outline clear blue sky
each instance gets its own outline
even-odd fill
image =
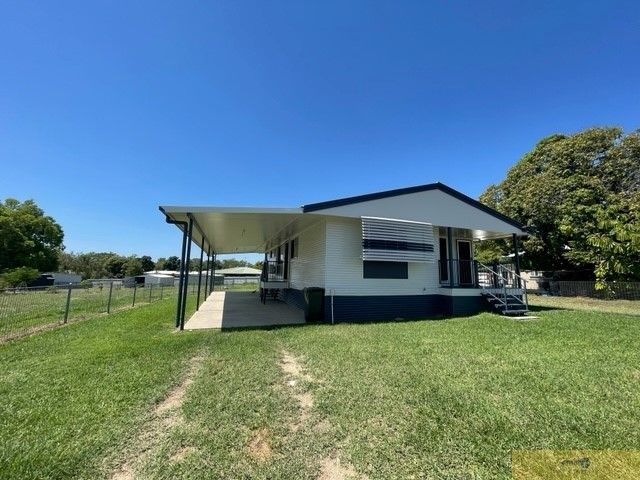
[[[640,7],[637,2],[510,2],[370,2],[243,2],[77,1],[52,2],[19,0],[0,3],[0,197],[32,198],[64,227],[67,251],[93,250],[166,256],[179,251],[178,230],[166,224],[157,207],[161,204],[290,206],[380,190],[441,181],[476,198],[488,184],[499,181],[510,166],[540,138],[555,132],[573,132],[593,125],[618,125],[628,130],[640,128]]]

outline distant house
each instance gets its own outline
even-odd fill
[[[305,289],[318,287],[307,292],[320,292],[323,298],[323,316],[326,321],[358,321],[468,314],[491,307],[508,314],[527,313],[526,292],[519,269],[518,240],[528,233],[520,223],[441,183],[424,185],[310,204],[297,208],[269,208],[170,206],[159,207],[168,222],[179,227],[184,236],[204,250],[215,254],[264,252],[265,267],[260,290],[299,308],[309,305]],[[482,265],[474,257],[477,242],[495,239],[512,239],[515,268]]]
[[[167,286],[169,285],[178,286],[180,277],[180,271],[164,270],[145,271],[143,275],[136,277],[136,281],[139,283],[156,285],[163,285]],[[201,272],[195,271],[191,271],[189,274],[189,283],[192,285],[197,282]],[[216,272],[215,279],[215,284],[223,284],[223,277]],[[204,276],[206,272],[203,270],[202,275]]]
[[[57,286],[60,285],[70,285],[68,284],[76,285],[81,283],[82,279],[81,275],[70,272],[47,272],[42,274],[42,276],[49,277],[53,279],[53,285]]]
[[[215,271],[215,284],[233,285],[240,284],[256,284],[259,282],[262,271],[251,267],[232,267],[234,268],[221,269]],[[221,276],[222,280],[218,280],[219,276]]]
[[[140,276],[135,277],[138,283],[142,283],[146,286],[152,285],[156,286],[160,285],[169,286],[173,286],[175,282],[176,276],[171,274],[163,273],[149,272],[145,272],[145,274]]]
[[[254,268],[248,267],[232,267],[234,268],[220,269],[216,270],[216,274],[222,275],[226,277],[260,277],[262,271]]]

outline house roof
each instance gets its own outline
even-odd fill
[[[297,234],[325,217],[360,218],[364,216],[371,216],[428,223],[438,225],[472,230],[474,238],[485,239],[527,234],[523,226],[514,220],[440,182],[398,189],[310,204],[297,208],[206,207],[198,206],[159,206],[168,221],[184,231],[189,220],[193,220],[192,240],[204,249],[217,253],[242,253],[267,251],[288,238]]]
[[[498,219],[515,227],[520,229],[524,229],[524,225],[472,198],[440,182],[373,193],[343,198],[305,205],[302,208],[303,212],[308,213],[343,206],[404,195],[434,190],[439,190],[460,200],[467,204],[493,216]]]
[[[261,270],[249,267],[232,267],[234,268],[220,269],[216,270],[216,274],[229,275],[248,275],[246,276],[255,275],[261,275]]]

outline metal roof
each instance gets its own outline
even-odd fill
[[[372,206],[377,200],[388,199],[421,192],[438,191],[461,202],[455,207],[460,211],[467,206],[478,211],[477,215],[469,210],[463,217],[473,216],[478,218],[474,223],[459,217],[457,223],[447,223],[447,212],[436,212],[439,222],[431,219],[423,219],[435,225],[468,228],[474,231],[474,238],[503,238],[514,233],[521,235],[526,234],[525,227],[518,222],[440,182],[310,204],[297,208],[206,207],[200,206],[159,206],[169,223],[175,223],[183,232],[190,219],[193,220],[192,240],[202,248],[218,254],[265,252],[278,245],[283,241],[328,216],[348,216],[359,218],[370,213],[350,213],[341,215],[338,211],[345,208],[353,210],[353,205],[364,204],[362,210]],[[402,219],[402,213],[388,217]]]
[[[234,275],[261,275],[261,270],[249,267],[232,267],[234,268],[220,269],[216,270],[216,274],[229,275],[227,274]]]
[[[327,209],[369,201],[376,200],[432,190],[439,190],[452,196],[460,200],[513,226],[520,229],[524,229],[524,225],[499,212],[492,208],[440,182],[434,183],[367,194],[343,198],[305,205],[302,208],[304,212],[314,212]]]

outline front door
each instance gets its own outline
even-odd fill
[[[457,245],[458,249],[459,279],[459,284],[463,286],[473,285],[472,264],[472,259],[471,242],[467,240],[458,240]]]

